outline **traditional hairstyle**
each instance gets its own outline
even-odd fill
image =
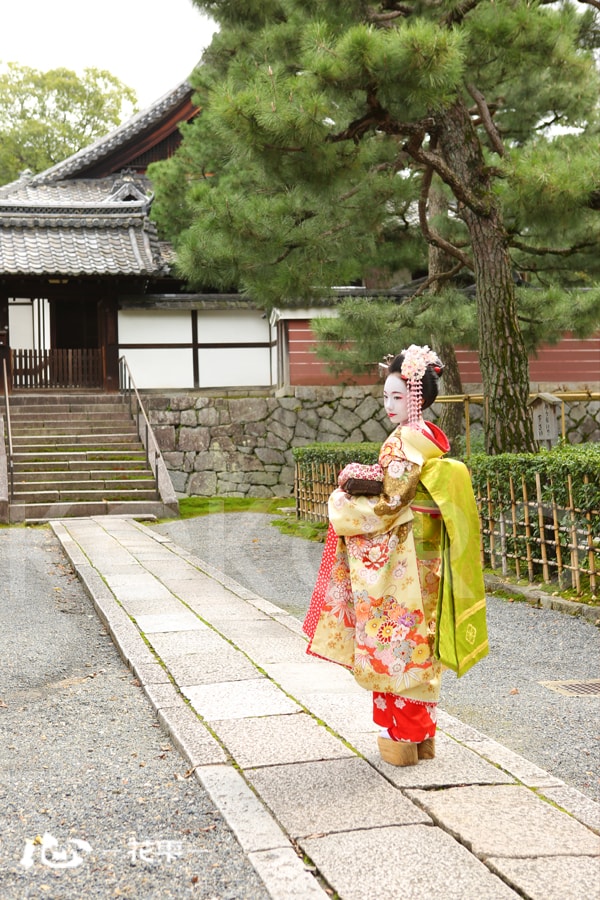
[[[436,400],[438,393],[438,379],[442,375],[444,368],[436,353],[427,346],[419,346],[413,344],[394,357],[390,356],[385,357],[384,362],[379,364],[379,370],[386,375],[397,374],[407,383],[408,405],[408,426],[417,428],[423,410],[431,406]]]

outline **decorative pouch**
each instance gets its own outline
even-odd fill
[[[380,494],[383,488],[383,470],[379,464],[371,465],[365,465],[357,463],[350,463],[340,473],[338,477],[338,485],[344,491],[353,495],[376,495]]]

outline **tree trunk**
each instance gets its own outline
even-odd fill
[[[501,214],[491,190],[480,143],[468,112],[461,99],[438,116],[440,146],[444,159],[477,202],[486,206],[485,213],[476,212],[459,199],[458,213],[467,226],[471,239],[475,273],[479,342],[479,360],[482,377],[485,410],[484,425],[486,451],[492,454],[507,452],[535,452],[537,448],[534,439],[532,417],[528,406],[529,384],[528,357],[516,315],[516,296]]]
[[[443,378],[444,393],[449,395],[456,394],[462,394],[462,383],[454,346],[448,343],[431,341],[445,367]],[[446,434],[452,446],[463,437],[463,423],[464,419],[462,403],[443,403],[439,421],[439,425]],[[454,262],[444,250],[430,243],[428,253],[428,271],[429,277],[444,273],[451,269]],[[438,216],[448,217],[448,202],[434,176],[429,194],[428,215],[430,221]],[[431,289],[431,293],[437,294],[443,289],[442,282],[434,282]]]

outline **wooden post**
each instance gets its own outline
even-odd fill
[[[571,523],[571,557],[572,579],[572,584],[578,595],[580,592],[580,577],[578,555],[577,533],[575,511],[572,490],[572,482],[570,473],[567,477],[569,503],[569,508]]]
[[[540,476],[537,471],[535,474],[538,517],[538,523],[540,531],[540,549],[542,565],[543,579],[547,584],[550,580],[546,544],[542,497]]]

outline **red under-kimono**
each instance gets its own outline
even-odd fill
[[[439,458],[449,449],[448,439],[438,427],[429,422],[422,431],[400,426],[384,442],[378,459],[384,473],[383,492],[378,496],[353,496],[337,488],[329,498],[330,526],[318,578],[303,628],[310,638],[308,653],[348,667],[360,685],[373,692],[373,720],[388,731],[392,739],[419,742],[435,734],[435,716],[443,666],[433,654],[441,563],[440,542],[441,522],[440,511],[418,478],[426,461]]]

